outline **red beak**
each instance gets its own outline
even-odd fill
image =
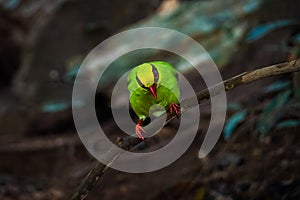
[[[156,89],[156,84],[153,84],[149,89],[149,90],[155,99],[157,98]]]

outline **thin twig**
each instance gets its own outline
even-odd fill
[[[269,66],[259,69],[248,72],[245,72],[241,74],[226,80],[209,88],[210,89],[205,89],[196,94],[199,105],[200,104],[210,99],[210,95],[217,95],[224,91],[228,91],[238,86],[250,83],[257,80],[277,75],[294,72],[300,71],[300,59],[292,61]],[[93,187],[99,180],[109,166],[98,162],[92,170],[88,174],[84,179],[73,195],[71,200],[83,200],[87,196],[89,192]],[[141,140],[135,137],[125,137],[127,138],[118,139],[115,143],[117,147],[127,150],[131,149],[138,144],[142,142]],[[116,159],[117,159],[120,154],[116,147],[111,147],[113,148],[104,155],[105,159],[111,163]],[[192,99],[185,99],[180,103],[181,107],[181,112],[183,112],[191,107],[195,106],[195,102],[191,100]],[[165,124],[166,124],[173,120],[177,116],[169,116]]]

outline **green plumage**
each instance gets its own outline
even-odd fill
[[[156,62],[145,63],[133,68],[128,77],[128,89],[130,93],[130,103],[132,108],[139,118],[144,120],[145,118],[149,116],[149,110],[152,105],[158,104],[165,108],[165,110],[169,110],[171,103],[178,104],[179,100],[180,93],[178,85],[177,75],[176,71],[173,66],[165,62],[155,61]],[[157,99],[152,95],[148,88],[155,83],[155,75],[156,73],[158,77],[156,81],[156,89]],[[155,73],[153,73],[153,67],[156,69]]]

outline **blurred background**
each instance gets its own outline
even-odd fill
[[[146,26],[156,26],[174,29],[186,34],[198,41],[208,52],[219,68],[224,80],[240,73],[265,66],[299,58],[300,50],[300,0],[202,0],[198,1],[186,0],[127,0],[0,0],[0,199],[6,200],[19,199],[68,199],[84,177],[95,164],[95,160],[86,150],[79,139],[72,118],[71,100],[73,83],[80,65],[89,52],[105,39],[123,30]],[[220,200],[239,199],[300,199],[299,145],[300,111],[300,73],[295,73],[261,80],[235,89],[227,93],[228,103],[227,119],[222,135],[213,151],[203,160],[198,159],[198,151],[206,132],[210,117],[210,102],[201,105],[201,118],[199,131],[193,144],[183,156],[166,168],[146,174],[131,174],[109,169],[89,194],[87,199],[216,199]],[[123,73],[140,63],[153,60],[164,60],[171,63],[186,76],[197,92],[206,87],[200,77],[195,76],[190,67],[175,55],[165,51],[141,50],[124,56],[114,62],[103,78],[104,88],[96,94],[96,109],[99,114],[99,121],[112,141],[122,135],[116,126],[110,112],[110,95],[114,84]],[[160,134],[150,139],[138,148],[148,150],[157,149],[171,140],[175,133],[179,120],[175,120],[171,124],[166,126]],[[171,46],[177,41],[171,38],[163,38],[164,45]],[[125,47],[130,48],[130,37]],[[188,52],[194,55],[192,50],[185,46]]]

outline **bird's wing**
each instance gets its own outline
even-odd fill
[[[160,81],[159,83],[170,89],[170,90],[174,92],[175,96],[178,98],[180,94],[180,92],[178,86],[178,77],[177,72],[173,66],[168,63],[160,61],[156,61],[151,63],[158,69],[160,76]]]
[[[131,94],[135,91],[133,90],[136,90],[137,86],[138,88],[139,86],[136,81],[136,71],[137,71],[136,67],[132,69],[128,76],[127,81],[128,89]]]

